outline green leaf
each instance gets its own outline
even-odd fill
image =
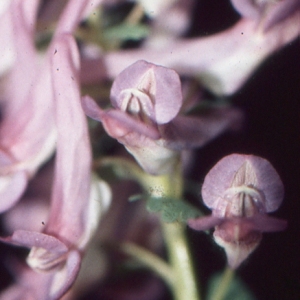
[[[107,157],[99,159],[95,164],[96,167],[99,168],[99,171],[105,173],[109,172],[110,173],[116,178],[120,180],[133,180],[141,184],[142,184],[143,180],[144,177],[147,176],[139,166],[135,163],[126,159],[115,157],[108,157],[107,155]],[[105,174],[101,174],[101,175],[105,177]]]
[[[246,286],[238,277],[234,276],[231,280],[222,298],[222,300],[255,300],[255,298],[248,288]],[[222,279],[222,273],[218,273],[211,278],[208,285],[208,290],[206,300],[215,300],[216,292],[217,294],[217,289],[220,288]]]
[[[142,24],[130,24],[122,23],[124,24],[117,25],[109,28],[105,30],[104,35],[104,37],[108,40],[118,40],[122,41],[131,40],[139,40],[146,37],[149,33],[149,29],[146,25]]]
[[[198,217],[202,214],[198,209],[180,199],[168,198],[159,198],[149,197],[147,201],[147,207],[148,211],[153,212],[161,212],[163,221],[168,223],[177,221],[184,222],[189,219]]]

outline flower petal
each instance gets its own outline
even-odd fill
[[[69,253],[65,264],[62,268],[45,273],[37,273],[37,272],[27,268],[19,271],[17,275],[18,283],[11,286],[0,294],[0,299],[15,300],[29,300],[36,299],[55,300],[60,299],[67,291],[73,283],[79,271],[81,258],[78,251],[73,250]]]
[[[209,216],[200,217],[196,219],[189,219],[187,223],[189,227],[195,230],[200,230],[204,231],[216,226],[222,223],[223,221],[224,220],[211,215]]]
[[[72,244],[76,244],[85,230],[85,214],[88,207],[90,188],[91,156],[91,152],[86,119],[81,107],[78,80],[79,55],[76,43],[74,39],[71,35],[64,34],[56,37],[52,45],[52,70],[54,93],[56,109],[56,122],[59,133],[58,135],[54,185],[52,196],[50,216],[46,228],[46,232],[54,232],[62,238]]]
[[[14,170],[14,169],[11,165],[15,164],[13,161],[4,151],[0,150],[0,195],[1,199],[0,204],[0,213],[5,211],[12,207],[20,198],[25,190],[28,181],[28,177],[25,171],[19,171],[18,169]],[[4,171],[7,167],[7,172]]]
[[[162,137],[165,141],[165,146],[178,151],[179,150],[200,147],[204,145],[228,129],[239,127],[239,124],[242,118],[242,114],[238,109],[230,108],[221,108],[219,109],[213,109],[199,117],[185,116],[178,116],[169,123],[163,126],[160,126],[160,130]]]
[[[250,164],[252,172],[252,176],[247,178],[247,182],[243,182],[245,186],[251,186],[264,194],[265,200],[265,204],[264,202],[266,212],[271,212],[276,210],[280,205],[283,199],[284,193],[284,188],[280,178],[276,171],[268,161],[260,157],[252,155],[231,154],[231,155],[225,157],[218,162],[209,172],[206,176],[202,188],[202,195],[204,203],[210,208],[215,209],[218,202],[217,199],[224,197],[227,189],[231,187],[236,173],[247,161]]]
[[[126,113],[120,110],[114,109],[109,110],[105,111],[100,108],[93,99],[88,96],[82,97],[82,107],[84,111],[89,117],[98,121],[102,122],[108,134],[114,138],[118,139],[123,137],[133,132],[150,138],[155,140],[160,138],[160,135],[158,131],[154,126],[146,124],[140,121],[135,119]]]
[[[111,89],[111,101],[114,106],[118,108],[122,108],[122,91],[129,89],[137,89],[143,91],[148,94],[153,102],[154,108],[154,112],[150,112],[150,117],[152,114],[156,117],[153,121],[159,124],[167,123],[177,115],[181,107],[182,103],[181,83],[178,74],[173,70],[141,60],[124,69],[116,78]]]

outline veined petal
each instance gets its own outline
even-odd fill
[[[67,291],[73,283],[79,271],[81,259],[79,252],[72,249],[66,258],[66,263],[61,268],[45,273],[38,273],[32,269],[24,268],[18,270],[17,277],[18,283],[11,286],[0,294],[0,299],[11,300],[17,300],[21,299],[28,300],[36,299],[55,300],[60,299]]]
[[[29,177],[33,175],[39,167],[54,151],[56,134],[53,122],[52,99],[52,95],[50,85],[50,77],[46,61],[42,62],[46,65],[39,71],[38,64],[38,55],[35,49],[33,34],[38,3],[37,0],[22,1],[18,0],[11,2],[11,14],[14,46],[12,50],[15,57],[15,63],[7,75],[6,81],[4,86],[2,110],[3,117],[0,128],[0,142],[2,147],[8,150],[13,159],[13,164],[11,165],[10,172],[25,171]],[[47,118],[47,122],[43,121]]]
[[[107,210],[110,205],[111,200],[112,196],[111,190],[107,183],[101,180],[95,175],[92,178],[90,197],[87,206],[88,204],[85,215],[85,229],[84,233],[81,237],[77,244],[77,248],[80,250],[84,250],[87,245],[91,239],[98,227],[100,218]]]
[[[232,27],[219,33],[210,36],[194,39],[178,40],[160,49],[147,49],[127,50],[108,53],[101,59],[105,65],[105,69],[99,69],[99,72],[106,70],[108,77],[114,78],[124,69],[139,59],[144,59],[151,62],[172,68],[182,75],[190,75],[199,77],[202,84],[216,94],[221,95],[229,95],[234,93],[247,81],[249,77],[262,62],[270,55],[274,52],[295,39],[299,36],[299,17],[300,13],[298,9],[290,17],[285,19],[276,26],[263,33],[255,20],[247,19],[243,19],[238,22]],[[99,73],[99,77],[104,75]]]
[[[222,223],[223,221],[223,219],[218,218],[211,215],[209,216],[200,217],[196,219],[189,219],[187,223],[189,227],[195,230],[202,230],[204,231],[216,226]]]
[[[85,215],[88,207],[90,188],[91,156],[91,151],[89,141],[87,124],[86,119],[81,107],[78,80],[79,55],[76,43],[73,36],[66,34],[56,37],[52,45],[52,69],[53,83],[56,111],[56,122],[59,134],[57,144],[57,148],[54,185],[52,196],[50,217],[47,225],[46,232],[54,232],[64,240],[66,240],[71,244],[76,244],[86,230]]]
[[[42,248],[50,252],[60,254],[64,253],[68,251],[68,249],[65,244],[61,242],[61,241],[54,237],[49,235],[37,232],[33,232],[24,230],[16,230],[11,237],[4,238],[0,238],[2,242],[9,243],[19,246],[27,247],[31,248],[32,247]]]
[[[233,128],[237,128],[241,122],[242,114],[238,109],[232,108],[222,108],[218,109],[213,109],[202,115],[197,117],[187,116],[178,116],[168,124],[160,126],[159,128],[161,135],[165,142],[164,143],[166,147],[179,151],[185,149],[200,147],[204,145],[227,130]]]
[[[230,0],[235,8],[242,16],[254,19],[258,22],[262,22],[264,30],[268,30],[273,26],[287,18],[291,15],[296,11],[300,9],[300,2],[297,0],[284,0],[280,1],[268,0],[255,0],[257,1],[249,0]]]
[[[173,70],[146,62],[147,61],[140,60],[125,69],[116,77],[111,90],[111,103],[117,108],[121,108],[123,99],[122,94],[126,89],[136,89],[147,94],[149,97],[149,101],[152,101],[154,112],[149,112],[149,116],[156,124],[162,124],[167,123],[177,115],[182,105],[182,96],[180,79],[177,73]]]
[[[284,188],[280,178],[276,171],[268,161],[259,157],[250,155],[231,154],[233,155],[226,156],[215,165],[206,176],[202,189],[203,200],[207,206],[215,210],[216,208],[218,198],[224,198],[225,196],[226,190],[230,188],[233,182],[235,175],[240,168],[247,162],[251,163],[252,176],[244,179],[248,182],[244,182],[244,186],[251,186],[259,191],[263,192],[265,199],[265,203],[264,203],[266,212],[271,212],[276,210],[280,205],[283,199],[284,193]]]
[[[160,138],[160,135],[156,127],[150,124],[146,124],[132,117],[124,112],[120,110],[114,109],[106,110],[102,110],[91,97],[87,96],[82,97],[82,107],[87,116],[98,121],[102,122],[108,134],[114,138],[118,139],[123,137],[127,135],[132,132],[136,132],[136,133],[155,140]]]

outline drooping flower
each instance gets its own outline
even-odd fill
[[[260,11],[257,18],[249,18],[246,13],[247,9],[242,8],[237,10],[242,14],[242,18],[230,28],[212,35],[190,39],[177,39],[159,48],[145,48],[110,52],[92,60],[95,66],[104,65],[104,68],[92,69],[93,79],[89,76],[89,80],[101,79],[106,76],[114,79],[119,73],[137,60],[142,59],[174,69],[181,75],[186,75],[198,77],[202,84],[214,93],[220,95],[231,95],[240,89],[262,62],[274,53],[297,38],[300,33],[300,11],[299,0],[285,0],[283,1],[257,1],[263,3],[269,2],[267,10],[261,10],[259,5],[254,5],[256,10]],[[233,2],[237,8],[239,2],[242,6],[256,1],[237,1]],[[86,63],[91,66],[88,58]]]
[[[182,104],[181,84],[178,74],[173,70],[141,60],[126,68],[114,81],[111,91],[111,102],[114,108],[105,111],[98,107],[94,100],[86,96],[82,100],[83,109],[89,117],[101,121],[108,134],[122,143],[148,173],[156,175],[171,173],[178,163],[179,151],[186,148],[201,146],[234,124],[240,116],[239,111],[229,108],[213,110],[203,118],[190,117],[178,115]]]
[[[287,225],[286,221],[274,218],[266,214],[277,210],[283,200],[284,192],[284,187],[278,174],[269,162],[263,158],[251,155],[232,154],[221,159],[209,172],[206,176],[202,188],[202,195],[205,205],[212,210],[212,216],[189,220],[188,225],[192,228],[198,230],[206,230],[215,226],[214,237],[217,244],[224,248],[227,256],[228,264],[231,268],[237,268],[259,244],[262,237],[262,232],[271,232],[284,230]]]
[[[79,55],[76,43],[73,37],[67,33],[56,36],[50,48],[52,53],[51,66],[52,81],[55,104],[55,119],[58,130],[57,151],[56,156],[54,184],[52,192],[50,213],[43,232],[39,232],[23,230],[16,230],[11,237],[0,238],[4,242],[31,248],[27,261],[31,269],[25,267],[20,271],[19,278],[20,284],[15,284],[0,296],[6,299],[14,299],[12,295],[22,295],[23,299],[59,299],[69,288],[73,283],[80,269],[81,257],[94,232],[97,227],[100,216],[110,200],[110,190],[104,182],[91,178],[91,152],[86,119],[80,104],[80,95],[78,82],[79,62]],[[37,271],[43,272],[43,274],[37,273]]]
[[[20,0],[3,1],[0,13],[2,13],[0,24],[0,41],[1,59],[0,74],[3,73],[3,89],[1,95],[0,154],[0,213],[4,212],[14,206],[24,192],[28,182],[35,174],[41,165],[54,153],[57,133],[54,117],[53,94],[51,80],[49,55],[47,53],[41,58],[35,46],[34,36],[39,0],[24,1]],[[84,1],[70,1],[64,11],[57,28],[56,33],[65,32],[72,32],[83,17],[99,4],[101,0],[94,1],[86,0]]]
[[[265,0],[258,0],[254,1],[248,0],[231,0],[232,3],[236,10],[244,17],[256,20],[263,28],[265,32],[277,24],[282,22],[300,9],[300,2],[297,0],[285,0],[281,1]]]
[[[39,2],[35,0],[26,1],[12,0],[9,4],[5,16],[10,22],[8,32],[0,37],[8,39],[6,46],[11,53],[11,64],[2,79],[4,81],[1,99],[0,148],[0,180],[1,184],[0,193],[1,197],[0,206],[0,212],[4,212],[10,208],[18,201],[25,189],[28,181],[35,173],[41,164],[45,162],[54,151],[56,132],[53,116],[53,100],[49,73],[46,68],[40,68],[38,54],[34,44],[34,32],[37,10]],[[46,66],[45,60],[42,65]],[[8,60],[4,55],[3,59]]]

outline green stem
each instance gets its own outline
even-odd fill
[[[221,300],[225,298],[226,294],[227,293],[231,282],[233,278],[234,272],[233,270],[228,267],[227,267],[224,272],[220,282],[218,286],[218,290],[217,288],[213,298],[211,299],[217,300]]]
[[[127,242],[122,244],[121,245],[121,250],[128,255],[132,256],[134,258],[150,269],[162,278],[167,284],[171,289],[174,283],[174,278],[172,270],[170,266],[162,259],[158,256],[143,248],[133,243]]]
[[[162,223],[162,226],[166,244],[169,254],[170,262],[173,268],[174,276],[175,280],[174,281],[173,289],[174,299],[179,300],[183,300],[187,299],[192,300],[199,300],[200,298],[198,290],[199,283],[196,280],[193,268],[191,256],[188,245],[185,233],[185,229],[183,225],[178,223]]]
[[[171,266],[173,270],[174,277],[174,281],[172,286],[172,290],[175,300],[200,300],[200,294],[198,290],[199,286],[199,283],[196,279],[193,267],[193,263],[186,236],[185,225],[180,223],[168,223],[162,222],[162,228]],[[149,181],[144,186],[148,186],[148,190],[151,196],[156,197],[165,197],[179,199],[182,197],[182,176],[179,166],[178,170],[172,174],[163,176],[149,177]]]

